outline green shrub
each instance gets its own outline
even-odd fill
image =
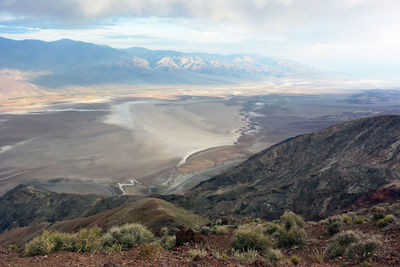
[[[327,249],[327,254],[331,257],[341,256],[345,255],[348,259],[353,260],[360,262],[365,260],[372,256],[372,254],[375,250],[381,246],[381,242],[375,237],[371,237],[367,235],[358,232],[350,231],[339,233],[330,239],[329,243],[330,243]]]
[[[268,261],[274,265],[278,265],[283,259],[283,255],[281,251],[278,249],[269,249],[265,254],[265,256],[267,260]]]
[[[351,231],[347,231],[345,232],[339,233],[330,239],[330,244],[327,249],[327,253],[330,257],[334,257],[344,255],[346,249],[350,244],[358,242],[361,240],[360,234],[357,232]]]
[[[386,214],[386,209],[383,207],[375,206],[374,208],[373,206],[372,213],[372,217],[374,221],[378,221],[380,219],[384,218]]]
[[[353,222],[352,221],[351,217],[347,215],[343,215],[342,218],[343,222],[348,225],[349,225]]]
[[[69,245],[69,247],[65,247],[66,250],[75,251],[73,252],[89,253],[97,251],[100,247],[100,236],[101,232],[100,228],[96,227],[93,227],[88,230],[89,229],[82,229],[78,232],[69,236],[70,240]]]
[[[283,227],[279,227],[277,231],[273,235],[275,242],[276,247],[281,248],[289,248],[295,246],[304,246],[305,243],[307,238],[307,234],[306,234],[305,230],[300,228],[296,225],[297,226],[293,226],[288,230]]]
[[[342,218],[339,216],[332,216],[334,217],[329,217],[325,222],[325,226],[327,230],[330,235],[333,235],[339,232],[341,227],[344,223]]]
[[[304,224],[304,221],[302,217],[290,211],[285,211],[283,215],[280,217],[280,221],[283,226],[284,226],[286,230],[290,230],[291,228],[296,226],[301,228]]]
[[[237,261],[242,264],[250,264],[252,263],[260,256],[258,251],[254,250],[248,250],[246,251],[234,251],[233,256],[233,258]]]
[[[207,236],[212,233],[212,229],[210,227],[206,226],[202,226],[200,229],[200,231],[199,231],[201,235]]]
[[[228,259],[231,257],[224,251],[220,251],[216,250],[211,253],[217,258],[222,259]]]
[[[381,247],[382,243],[376,238],[374,237],[370,237],[372,238],[366,238],[362,240],[359,242],[353,243],[349,245],[345,252],[345,256],[349,259],[358,262],[362,262],[368,259],[372,256],[374,251],[380,247]]]
[[[71,240],[69,235],[64,233],[56,232],[51,232],[45,231],[40,235],[36,237],[28,243],[27,243],[25,247],[25,251],[26,255],[30,256],[43,255],[47,255],[53,252],[68,249],[70,245]]]
[[[223,235],[223,234],[227,234],[230,230],[231,229],[229,225],[216,225],[211,229],[212,233],[212,234]]]
[[[255,250],[261,252],[265,251],[271,244],[271,243],[270,239],[265,236],[261,233],[252,231],[237,231],[233,239],[231,246],[236,250],[240,251],[244,251]]]
[[[6,249],[10,249],[16,251],[20,250],[19,249],[19,247],[15,244],[10,244],[5,246]]]
[[[158,241],[158,245],[163,248],[166,249],[170,250],[174,248],[176,243],[176,237],[174,236],[162,236]]]
[[[279,226],[278,224],[270,222],[266,222],[264,225],[264,229],[263,233],[266,235],[271,235],[273,234],[278,230]]]
[[[395,220],[395,217],[392,215],[385,215],[383,218],[379,219],[376,223],[376,225],[380,227],[384,227],[391,223]]]
[[[203,257],[208,255],[208,253],[205,249],[197,248],[195,249],[190,249],[188,252],[189,257],[193,259],[196,256],[201,256]]]
[[[143,226],[139,224],[127,224],[119,227],[117,226],[112,227],[107,233],[102,236],[101,241],[102,247],[106,249],[113,247],[117,245],[121,245],[122,249],[125,250],[129,248],[135,247],[141,244],[148,243],[154,240],[154,236],[148,229]]]
[[[354,223],[359,224],[363,224],[364,222],[365,221],[361,218],[358,217],[354,219]]]
[[[168,236],[168,234],[169,232],[167,227],[162,227],[164,228],[161,228],[160,232],[160,236],[164,237],[162,236]]]
[[[288,263],[294,265],[295,265],[299,264],[301,260],[300,257],[296,256],[298,255],[294,255],[288,259],[287,262]]]

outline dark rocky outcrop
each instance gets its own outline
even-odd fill
[[[251,216],[272,219],[278,218],[287,208],[309,219],[319,219],[351,205],[366,194],[387,184],[400,179],[400,116],[388,115],[354,120],[330,127],[319,132],[304,135],[289,139],[273,146],[251,157],[247,161],[231,171],[213,178],[200,184],[187,193],[183,197],[171,196],[170,200],[192,209],[198,213],[209,217],[232,216]]]
[[[177,231],[175,235],[176,237],[176,245],[174,246],[178,247],[183,245],[187,243],[199,243],[201,240],[201,235],[197,232],[196,232],[189,228],[190,229],[184,229]]]

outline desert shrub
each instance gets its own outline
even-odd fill
[[[170,250],[174,248],[176,243],[176,237],[174,236],[164,236],[160,238],[157,243],[158,243],[159,246],[165,249],[166,249]]]
[[[220,218],[216,220],[215,224],[218,225],[222,225],[222,219]]]
[[[376,206],[374,208],[373,206],[372,213],[372,217],[374,221],[378,221],[380,219],[384,218],[386,214],[386,209],[384,207]]]
[[[211,230],[213,235],[214,234],[220,235],[227,234],[230,230],[231,229],[229,225],[218,225],[214,226]]]
[[[207,236],[212,233],[212,229],[210,227],[206,226],[202,226],[199,231],[201,235]]]
[[[260,256],[258,251],[254,250],[248,250],[246,251],[234,251],[233,256],[233,258],[237,261],[242,264],[250,264],[252,263]]]
[[[7,249],[12,249],[10,250],[18,251],[19,249],[18,245],[14,244],[9,244],[4,247]]]
[[[347,231],[345,232],[339,233],[330,239],[330,244],[327,249],[327,253],[330,257],[334,257],[344,255],[346,249],[350,244],[358,242],[361,240],[360,234],[357,232],[351,231]]]
[[[160,229],[160,236],[168,236],[169,232],[167,227],[164,227]]]
[[[125,250],[129,248],[135,247],[138,245],[151,242],[154,238],[153,234],[145,227],[139,224],[127,224],[122,226],[115,226],[110,229],[107,233],[102,236],[101,240],[101,244],[104,249],[107,249],[111,247],[121,245],[122,249]]]
[[[216,250],[211,253],[217,258],[222,259],[228,259],[231,257],[224,251],[220,251]]]
[[[271,235],[273,234],[278,230],[279,226],[278,224],[270,222],[266,222],[264,225],[264,231],[263,231],[265,235]]]
[[[335,216],[327,218],[325,222],[325,226],[327,230],[330,235],[333,235],[339,232],[341,227],[344,223],[342,218],[339,216]]]
[[[97,227],[93,227],[89,229],[82,229],[78,232],[74,234],[70,235],[70,241],[69,246],[64,249],[76,252],[87,253],[94,252],[99,249],[100,245],[100,238],[101,230]]]
[[[298,255],[294,255],[288,259],[287,262],[288,263],[294,265],[295,265],[299,264],[301,260],[300,257],[296,256]]]
[[[326,249],[318,250],[320,249],[314,248],[313,253],[313,257],[318,263],[323,264],[325,260],[326,254]]]
[[[283,256],[282,252],[278,249],[269,249],[265,254],[265,258],[271,263],[274,265],[276,265],[280,263],[283,259],[284,256]]]
[[[193,259],[196,256],[201,256],[203,257],[208,255],[208,253],[205,249],[199,248],[195,248],[197,249],[190,249],[188,252],[189,257]]]
[[[304,221],[302,217],[290,211],[285,211],[283,215],[280,217],[280,221],[283,226],[284,226],[286,230],[290,230],[293,227],[298,226],[296,227],[301,227],[304,225]]]
[[[121,244],[113,243],[115,244],[113,244],[110,246],[109,246],[102,248],[106,251],[111,252],[119,252],[123,250],[123,248]]]
[[[364,222],[365,221],[361,218],[358,217],[354,218],[354,221],[353,219],[354,223],[359,224],[363,224]]]
[[[343,215],[342,218],[343,222],[348,225],[352,223],[352,221],[351,217],[347,215]]]
[[[160,252],[159,248],[156,245],[152,244],[144,244],[140,246],[139,247],[139,252],[142,257],[147,258],[154,258],[159,256]]]
[[[395,220],[395,217],[392,215],[385,215],[383,218],[379,219],[376,223],[376,225],[380,227],[384,227],[391,223]]]
[[[372,256],[374,251],[380,247],[381,247],[382,243],[375,237],[370,237],[372,238],[366,238],[360,241],[361,242],[356,242],[349,245],[345,252],[345,256],[349,259],[358,262],[362,262],[366,260]]]
[[[244,251],[255,250],[261,252],[265,251],[271,244],[271,243],[270,239],[259,232],[249,231],[237,231],[234,237],[231,245],[233,249],[240,251]]]
[[[305,244],[307,237],[305,230],[300,228],[296,225],[287,230],[286,227],[279,227],[277,231],[273,234],[273,239],[274,237],[276,247],[281,248],[289,248],[295,246],[302,246]]]
[[[40,235],[36,237],[28,243],[26,244],[25,248],[25,252],[28,256],[45,255],[54,252],[70,248],[70,242],[71,240],[69,235],[64,233],[56,232],[51,232],[45,231]]]
[[[369,258],[376,249],[381,246],[381,242],[375,237],[371,237],[367,235],[360,233],[352,231],[348,231],[339,233],[330,239],[329,243],[330,243],[327,249],[327,254],[331,257],[341,256],[343,255],[352,260],[356,260],[359,262]]]

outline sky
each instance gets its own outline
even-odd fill
[[[277,57],[296,61],[322,70],[375,77],[397,77],[400,70],[400,0],[59,0],[0,0],[0,36],[15,39],[35,39],[50,41],[66,38],[123,48],[138,46],[153,49],[169,49],[187,52],[208,52],[225,54],[248,53]]]

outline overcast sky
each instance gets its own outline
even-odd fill
[[[67,38],[107,45],[119,48],[141,46],[152,49],[170,49],[190,52],[192,51],[226,53],[252,53],[294,60],[321,69],[365,75],[378,75],[399,76],[400,70],[400,0],[394,0],[59,0],[0,0],[0,36],[15,39],[37,39],[49,41]]]

